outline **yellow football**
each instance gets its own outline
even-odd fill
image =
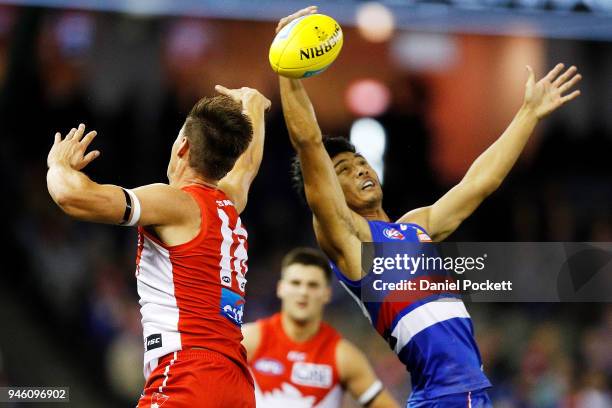
[[[320,14],[313,14],[296,19],[280,30],[272,42],[269,53],[269,60],[273,70],[283,76],[294,78],[304,78],[313,76],[322,72],[332,64],[339,54],[343,44],[343,34],[340,26],[333,18]]]

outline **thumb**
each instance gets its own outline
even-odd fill
[[[528,72],[528,77],[526,86],[527,85],[531,85],[535,83],[535,75],[531,66],[530,65],[526,65],[526,69]]]
[[[215,85],[215,90],[220,93],[225,95],[229,96],[230,92],[230,90],[225,87],[221,85]]]

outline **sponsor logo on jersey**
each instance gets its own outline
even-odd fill
[[[284,365],[280,361],[270,358],[259,358],[253,366],[259,372],[269,375],[277,376],[283,374],[284,370]]]
[[[304,361],[306,358],[306,353],[302,352],[294,351],[289,351],[287,355],[287,359],[290,361]]]
[[[148,351],[158,348],[162,347],[162,335],[158,333],[157,334],[153,334],[146,337],[145,342],[145,350]]]
[[[405,239],[404,235],[394,228],[385,228],[383,231],[383,235],[388,238],[390,239],[397,240],[403,240]]]
[[[326,364],[319,364],[300,362],[296,362],[293,366],[291,376],[291,381],[296,384],[306,386],[322,388],[327,388],[331,387],[333,382],[332,367]]]
[[[237,325],[241,326],[244,311],[244,307],[245,301],[243,297],[230,290],[226,288],[222,288],[220,304],[220,313],[232,322]]]

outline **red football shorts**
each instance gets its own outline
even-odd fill
[[[233,361],[218,353],[206,350],[191,350],[173,352],[159,359],[158,365],[153,371],[147,380],[143,394],[140,399],[137,408],[255,408],[254,387],[249,373],[244,371]]]

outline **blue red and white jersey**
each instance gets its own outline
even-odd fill
[[[357,302],[373,326],[388,343],[411,374],[412,390],[410,401],[433,399],[441,396],[484,389],[492,386],[483,372],[480,354],[474,338],[474,332],[470,316],[457,293],[438,291],[433,292],[417,291],[409,296],[397,297],[397,292],[381,290],[374,298],[364,295],[363,288],[372,288],[372,279],[380,279],[379,275],[369,273],[360,280],[354,281],[346,278],[335,264],[331,263],[332,268],[342,284]],[[380,221],[368,221],[371,230],[373,242],[380,243],[403,242],[432,242],[423,227],[413,224],[391,223]],[[394,271],[390,274],[406,280],[420,279],[435,280],[439,277],[434,273],[419,271],[413,275],[405,271]],[[397,253],[389,250],[387,257]],[[376,252],[376,256],[385,255]]]
[[[241,328],[245,299],[247,264],[247,233],[231,200],[220,189],[199,185],[191,185],[183,188],[197,203],[200,209],[200,231],[196,237],[184,244],[173,246],[166,245],[145,228],[139,227],[138,248],[136,264],[137,291],[140,297],[145,352],[144,357],[144,376],[148,378],[159,358],[175,351],[193,348],[203,348],[223,354],[238,364],[247,372],[246,352],[241,343],[242,339]]]

